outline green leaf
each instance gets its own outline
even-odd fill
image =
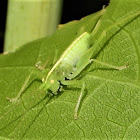
[[[1,98],[0,107],[0,138],[11,139],[46,139],[46,140],[53,139],[132,139],[139,139],[140,135],[140,85],[140,40],[139,36],[140,32],[140,17],[132,18],[124,22],[124,23],[113,28],[107,32],[107,36],[102,40],[97,48],[95,48],[94,58],[113,65],[120,66],[127,64],[130,66],[127,69],[120,71],[115,70],[93,63],[86,68],[81,74],[80,80],[86,81],[86,90],[81,102],[78,114],[78,119],[74,121],[74,110],[80,93],[81,85],[68,86],[64,86],[64,91],[57,96],[50,97],[46,97],[46,93],[38,89],[41,84],[41,80],[34,81],[27,87],[19,101],[15,103],[11,103],[5,99],[8,97],[15,97],[18,93],[32,70],[40,72],[34,65],[38,62],[44,63],[47,59],[48,61],[46,72],[45,70],[46,75],[52,66],[52,62],[58,53],[58,58],[74,39],[85,31],[90,32],[95,26],[99,18],[99,12],[88,16],[78,21],[73,21],[59,27],[57,31],[52,36],[29,43],[25,45],[14,53],[6,54],[0,56],[0,100]],[[125,18],[138,11],[140,6],[140,2],[136,0],[131,1],[127,0],[112,0],[106,11],[101,18],[101,24],[92,42],[94,43],[99,37],[102,31],[117,21]]]

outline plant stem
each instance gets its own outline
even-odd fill
[[[26,43],[33,40],[47,36],[51,35],[56,29],[60,19],[61,8],[62,0],[9,0],[8,7],[7,22],[6,29],[5,40],[4,51],[7,52],[15,51],[17,48]]]

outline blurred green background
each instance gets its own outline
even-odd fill
[[[73,20],[77,20],[85,16],[95,12],[101,9],[103,5],[108,5],[109,1],[110,0],[79,0],[73,1],[63,0],[63,2],[61,16],[60,24],[64,24],[65,23]],[[3,52],[4,40],[5,31],[6,19],[8,3],[8,0],[4,0],[0,1],[0,53],[2,53]]]

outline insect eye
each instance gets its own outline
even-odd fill
[[[55,81],[54,80],[50,80],[50,82],[52,85]]]

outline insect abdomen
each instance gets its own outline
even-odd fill
[[[60,61],[63,63],[66,63],[72,66],[75,66],[77,62],[85,52],[89,49],[90,45],[90,37],[91,37],[89,33],[86,32],[81,35],[74,41],[72,43],[68,48],[63,54]]]
[[[77,38],[77,39],[72,42],[72,43],[66,50],[62,55],[60,58],[52,68],[49,72],[46,78],[45,83],[51,82],[49,80],[49,78],[50,76],[55,75],[56,79],[60,81],[61,80],[65,77],[63,76],[67,77],[68,76],[66,75],[71,73],[73,68],[76,66],[77,62],[88,49],[89,49],[90,45],[90,37],[91,37],[89,33],[85,32],[84,33]]]

